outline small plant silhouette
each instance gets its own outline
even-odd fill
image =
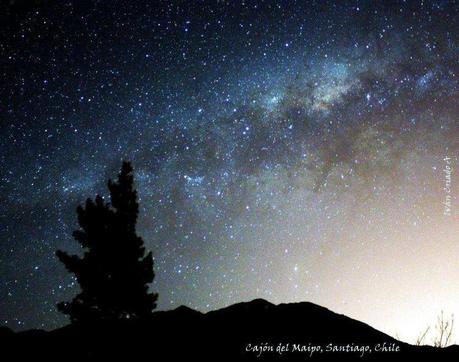
[[[139,209],[139,205],[137,201],[137,193],[134,188],[133,169],[129,162],[123,162],[117,182],[108,181],[111,202],[107,203],[99,194],[94,200],[88,198],[84,207],[78,205],[77,212],[80,229],[73,232],[74,239],[82,246],[84,253],[81,257],[58,250],[56,255],[69,271],[74,274],[82,291],[69,302],[62,302],[58,304],[58,310],[70,316],[71,322],[82,322],[103,319],[141,318],[149,315],[156,306],[157,294],[148,292],[148,286],[154,279],[152,252],[146,254],[143,241],[136,233],[136,225]]]
[[[444,348],[450,345],[452,341],[452,337],[454,328],[454,317],[453,313],[449,318],[446,318],[443,311],[441,311],[437,318],[437,322],[435,326],[435,334],[432,341],[432,345],[439,348]],[[426,338],[432,327],[428,326],[420,333],[415,342],[415,345],[420,346],[425,344]]]
[[[436,327],[437,335],[434,340],[434,346],[442,348],[446,347],[450,344],[454,326],[454,314],[448,319],[445,318],[443,310],[437,318],[437,322]]]

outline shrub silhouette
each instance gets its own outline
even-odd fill
[[[80,229],[73,232],[74,239],[81,245],[84,250],[83,256],[70,255],[60,250],[56,252],[57,257],[64,263],[68,271],[74,274],[81,288],[81,292],[70,302],[63,302],[58,304],[58,310],[70,316],[71,322],[81,322],[103,319],[141,318],[150,314],[156,306],[157,294],[148,292],[148,284],[152,282],[154,277],[152,253],[146,254],[143,241],[136,233],[136,224],[139,206],[133,180],[133,168],[129,162],[123,162],[117,182],[108,181],[111,203],[106,203],[101,196],[97,195],[95,200],[87,199],[85,207],[78,206],[77,211]]]

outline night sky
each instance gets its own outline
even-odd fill
[[[69,322],[56,311],[55,303],[73,298],[79,287],[54,255],[56,248],[76,253],[80,250],[70,234],[77,227],[75,206],[98,193],[107,196],[106,180],[115,177],[124,159],[133,161],[141,208],[138,231],[155,257],[156,279],[151,288],[159,293],[159,309],[172,309],[182,304],[205,311],[260,297],[276,303],[308,300],[367,323],[387,333],[411,342],[442,311],[459,315],[459,182],[456,172],[459,153],[459,38],[459,5],[454,1],[163,1],[11,1],[0,4],[0,324],[16,330],[59,327]]]

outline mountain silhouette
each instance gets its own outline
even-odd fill
[[[181,305],[175,310],[154,312],[149,318],[133,320],[109,320],[84,324],[73,324],[51,331],[33,330],[15,333],[4,327],[0,329],[0,338],[3,352],[12,356],[48,360],[70,360],[75,361],[123,359],[131,361],[143,359],[154,361],[208,361],[325,361],[350,361],[354,360],[389,361],[404,361],[409,357],[428,357],[440,361],[458,360],[459,346],[455,345],[442,349],[429,346],[414,346],[399,341],[363,323],[314,304],[306,302],[274,305],[262,299],[256,299],[250,302],[239,303],[218,310],[202,313]]]

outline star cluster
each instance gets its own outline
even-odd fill
[[[89,196],[106,195],[105,180],[115,176],[123,158],[133,162],[141,207],[139,232],[155,256],[156,278],[152,288],[159,292],[159,307],[166,310],[183,304],[205,311],[261,296],[275,303],[308,300],[366,322],[410,342],[441,309],[459,312],[458,260],[459,248],[457,196],[459,189],[453,175],[448,194],[452,197],[450,213],[445,212],[445,167],[457,165],[459,152],[458,89],[458,7],[455,1],[219,1],[159,2],[127,1],[121,7],[110,1],[14,1],[1,5],[0,68],[1,151],[0,196],[0,322],[15,329],[59,327],[67,322],[55,309],[56,302],[70,299],[79,287],[53,255],[56,248],[79,252],[70,234],[77,227],[75,207]]]

